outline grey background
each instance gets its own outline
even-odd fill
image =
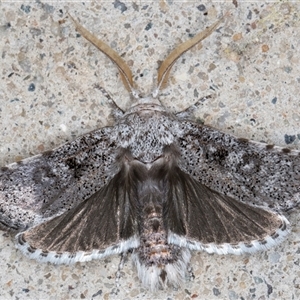
[[[76,33],[74,25],[66,15],[67,11],[89,30],[106,42],[123,57],[131,68],[141,91],[145,93],[151,91],[155,82],[156,70],[159,64],[174,47],[214,22],[227,11],[231,12],[218,30],[205,40],[201,51],[196,47],[180,58],[170,76],[170,84],[162,93],[160,100],[172,111],[179,111],[187,107],[203,96],[212,95],[211,99],[204,102],[195,115],[204,123],[238,136],[292,148],[299,149],[300,137],[300,111],[298,98],[300,86],[299,64],[300,28],[299,11],[300,3],[295,1],[238,1],[238,8],[230,1],[114,1],[68,1],[0,1],[0,64],[0,166],[4,165],[55,147],[89,131],[112,123],[106,98],[92,86],[97,83],[104,87],[118,104],[125,109],[130,105],[128,93],[123,87],[115,67],[107,58]],[[65,266],[38,263],[23,256],[14,246],[13,237],[0,232],[0,299],[229,299],[300,299],[300,241],[298,223],[300,213],[296,211],[287,215],[292,225],[292,231],[286,241],[271,250],[250,255],[235,256],[231,255],[223,256],[194,253],[192,260],[195,277],[194,282],[188,282],[178,291],[170,289],[153,295],[142,287],[129,258],[122,272],[121,286],[118,296],[111,295],[119,259],[116,255],[105,260]]]

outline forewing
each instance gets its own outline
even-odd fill
[[[42,222],[50,218],[61,214],[92,195],[108,182],[114,174],[111,168],[115,159],[115,151],[117,146],[112,134],[113,127],[106,127],[82,136],[53,150],[44,153],[1,168],[0,173],[0,222],[2,229],[11,229],[19,231]]]
[[[175,166],[168,176],[167,183],[166,221],[169,232],[168,242],[187,247],[192,250],[202,250],[212,253],[225,254],[229,253],[240,254],[246,252],[253,252],[260,249],[266,249],[280,242],[288,232],[288,221],[282,216],[276,213],[235,200],[231,197],[212,190],[185,173]]]
[[[271,208],[280,211],[286,211],[299,205],[300,201],[300,151],[287,149],[234,137],[209,127],[186,121],[182,121],[182,127],[184,132],[180,138],[179,145],[182,158],[181,168],[200,182],[210,188],[223,194],[228,195],[243,202]]]
[[[135,235],[137,231],[136,208],[134,200],[136,180],[128,175],[124,167],[108,184],[76,207],[68,211],[61,215],[21,233],[17,237],[17,247],[21,249],[29,257],[43,261],[49,261],[53,263],[69,263],[79,261],[85,261],[103,257],[111,254],[123,252],[138,245],[138,241]]]

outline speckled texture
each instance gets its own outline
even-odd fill
[[[232,15],[225,20],[221,34],[217,32],[204,41],[202,50],[193,49],[179,60],[172,73],[169,87],[164,90],[161,100],[173,111],[180,111],[204,95],[213,95],[197,110],[197,116],[205,123],[238,136],[299,149],[300,134],[299,81],[299,3],[263,2],[239,4],[237,8],[232,4],[189,2],[185,4],[170,1],[148,2],[130,2],[114,1],[101,4],[93,2],[79,3],[28,2],[0,3],[1,62],[0,119],[0,166],[59,145],[91,130],[111,123],[105,97],[93,85],[99,82],[122,107],[128,107],[129,98],[112,63],[82,38],[78,37],[71,22],[65,16],[66,9],[87,28],[107,42],[123,56],[132,69],[138,84],[144,92],[151,90],[154,74],[158,64],[174,46],[213,22],[223,12],[230,9]],[[220,256],[197,253],[193,257],[195,280],[180,290],[160,292],[154,296],[142,288],[130,263],[125,264],[118,299],[293,299],[300,298],[299,265],[299,229],[296,225],[300,220],[297,211],[288,217],[293,225],[292,232],[286,242],[271,250],[250,256]],[[56,266],[38,263],[27,259],[14,249],[12,239],[1,234],[0,248],[2,274],[0,294],[2,298],[61,299],[81,298],[110,299],[119,258],[112,257],[105,260],[67,266]]]

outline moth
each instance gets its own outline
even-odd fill
[[[132,257],[142,284],[153,291],[170,286],[179,287],[190,273],[191,250],[220,254],[242,254],[268,249],[282,241],[289,231],[289,222],[282,213],[298,206],[300,201],[300,152],[235,137],[205,125],[191,121],[194,106],[176,114],[170,112],[158,101],[159,92],[166,83],[172,66],[180,56],[212,33],[221,23],[221,19],[188,41],[181,44],[167,57],[158,70],[157,85],[151,95],[144,97],[136,91],[130,69],[118,54],[74,20],[78,32],[112,60],[116,65],[123,81],[133,100],[131,108],[124,112],[109,98],[115,109],[116,122],[114,126],[101,128],[84,135],[55,149],[1,168],[0,179],[0,220],[2,229],[16,233],[16,245],[23,253],[36,260],[58,264],[65,264],[100,259],[109,255],[132,252]]]

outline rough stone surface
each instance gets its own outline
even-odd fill
[[[162,93],[160,100],[173,112],[182,110],[203,96],[212,95],[209,101],[204,101],[196,114],[204,123],[237,136],[297,149],[300,143],[299,73],[300,4],[296,2],[266,1],[238,3],[207,1],[201,5],[195,1],[182,2],[161,0],[154,2],[143,1],[65,2],[42,1],[0,2],[1,83],[0,96],[0,166],[4,165],[52,148],[91,130],[111,123],[110,112],[104,96],[92,86],[97,83],[104,87],[122,108],[129,107],[129,97],[118,76],[116,68],[106,57],[76,33],[74,25],[67,16],[67,11],[89,30],[101,38],[122,55],[132,70],[136,81],[143,93],[149,92],[154,85],[155,71],[159,64],[174,47],[211,24],[222,14],[229,10],[230,14],[219,29],[203,42],[203,49],[193,49],[180,58],[170,76],[170,84]],[[112,296],[119,257],[110,257],[105,260],[67,266],[59,266],[39,263],[28,259],[15,249],[12,237],[0,232],[0,299],[177,299],[300,299],[300,229],[296,226],[300,221],[300,214],[296,210],[288,217],[292,224],[292,231],[287,240],[273,249],[253,255],[233,256],[222,256],[194,253],[192,260],[195,278],[177,291],[173,290],[161,291],[154,296],[142,287],[129,259],[122,272],[118,296]]]

